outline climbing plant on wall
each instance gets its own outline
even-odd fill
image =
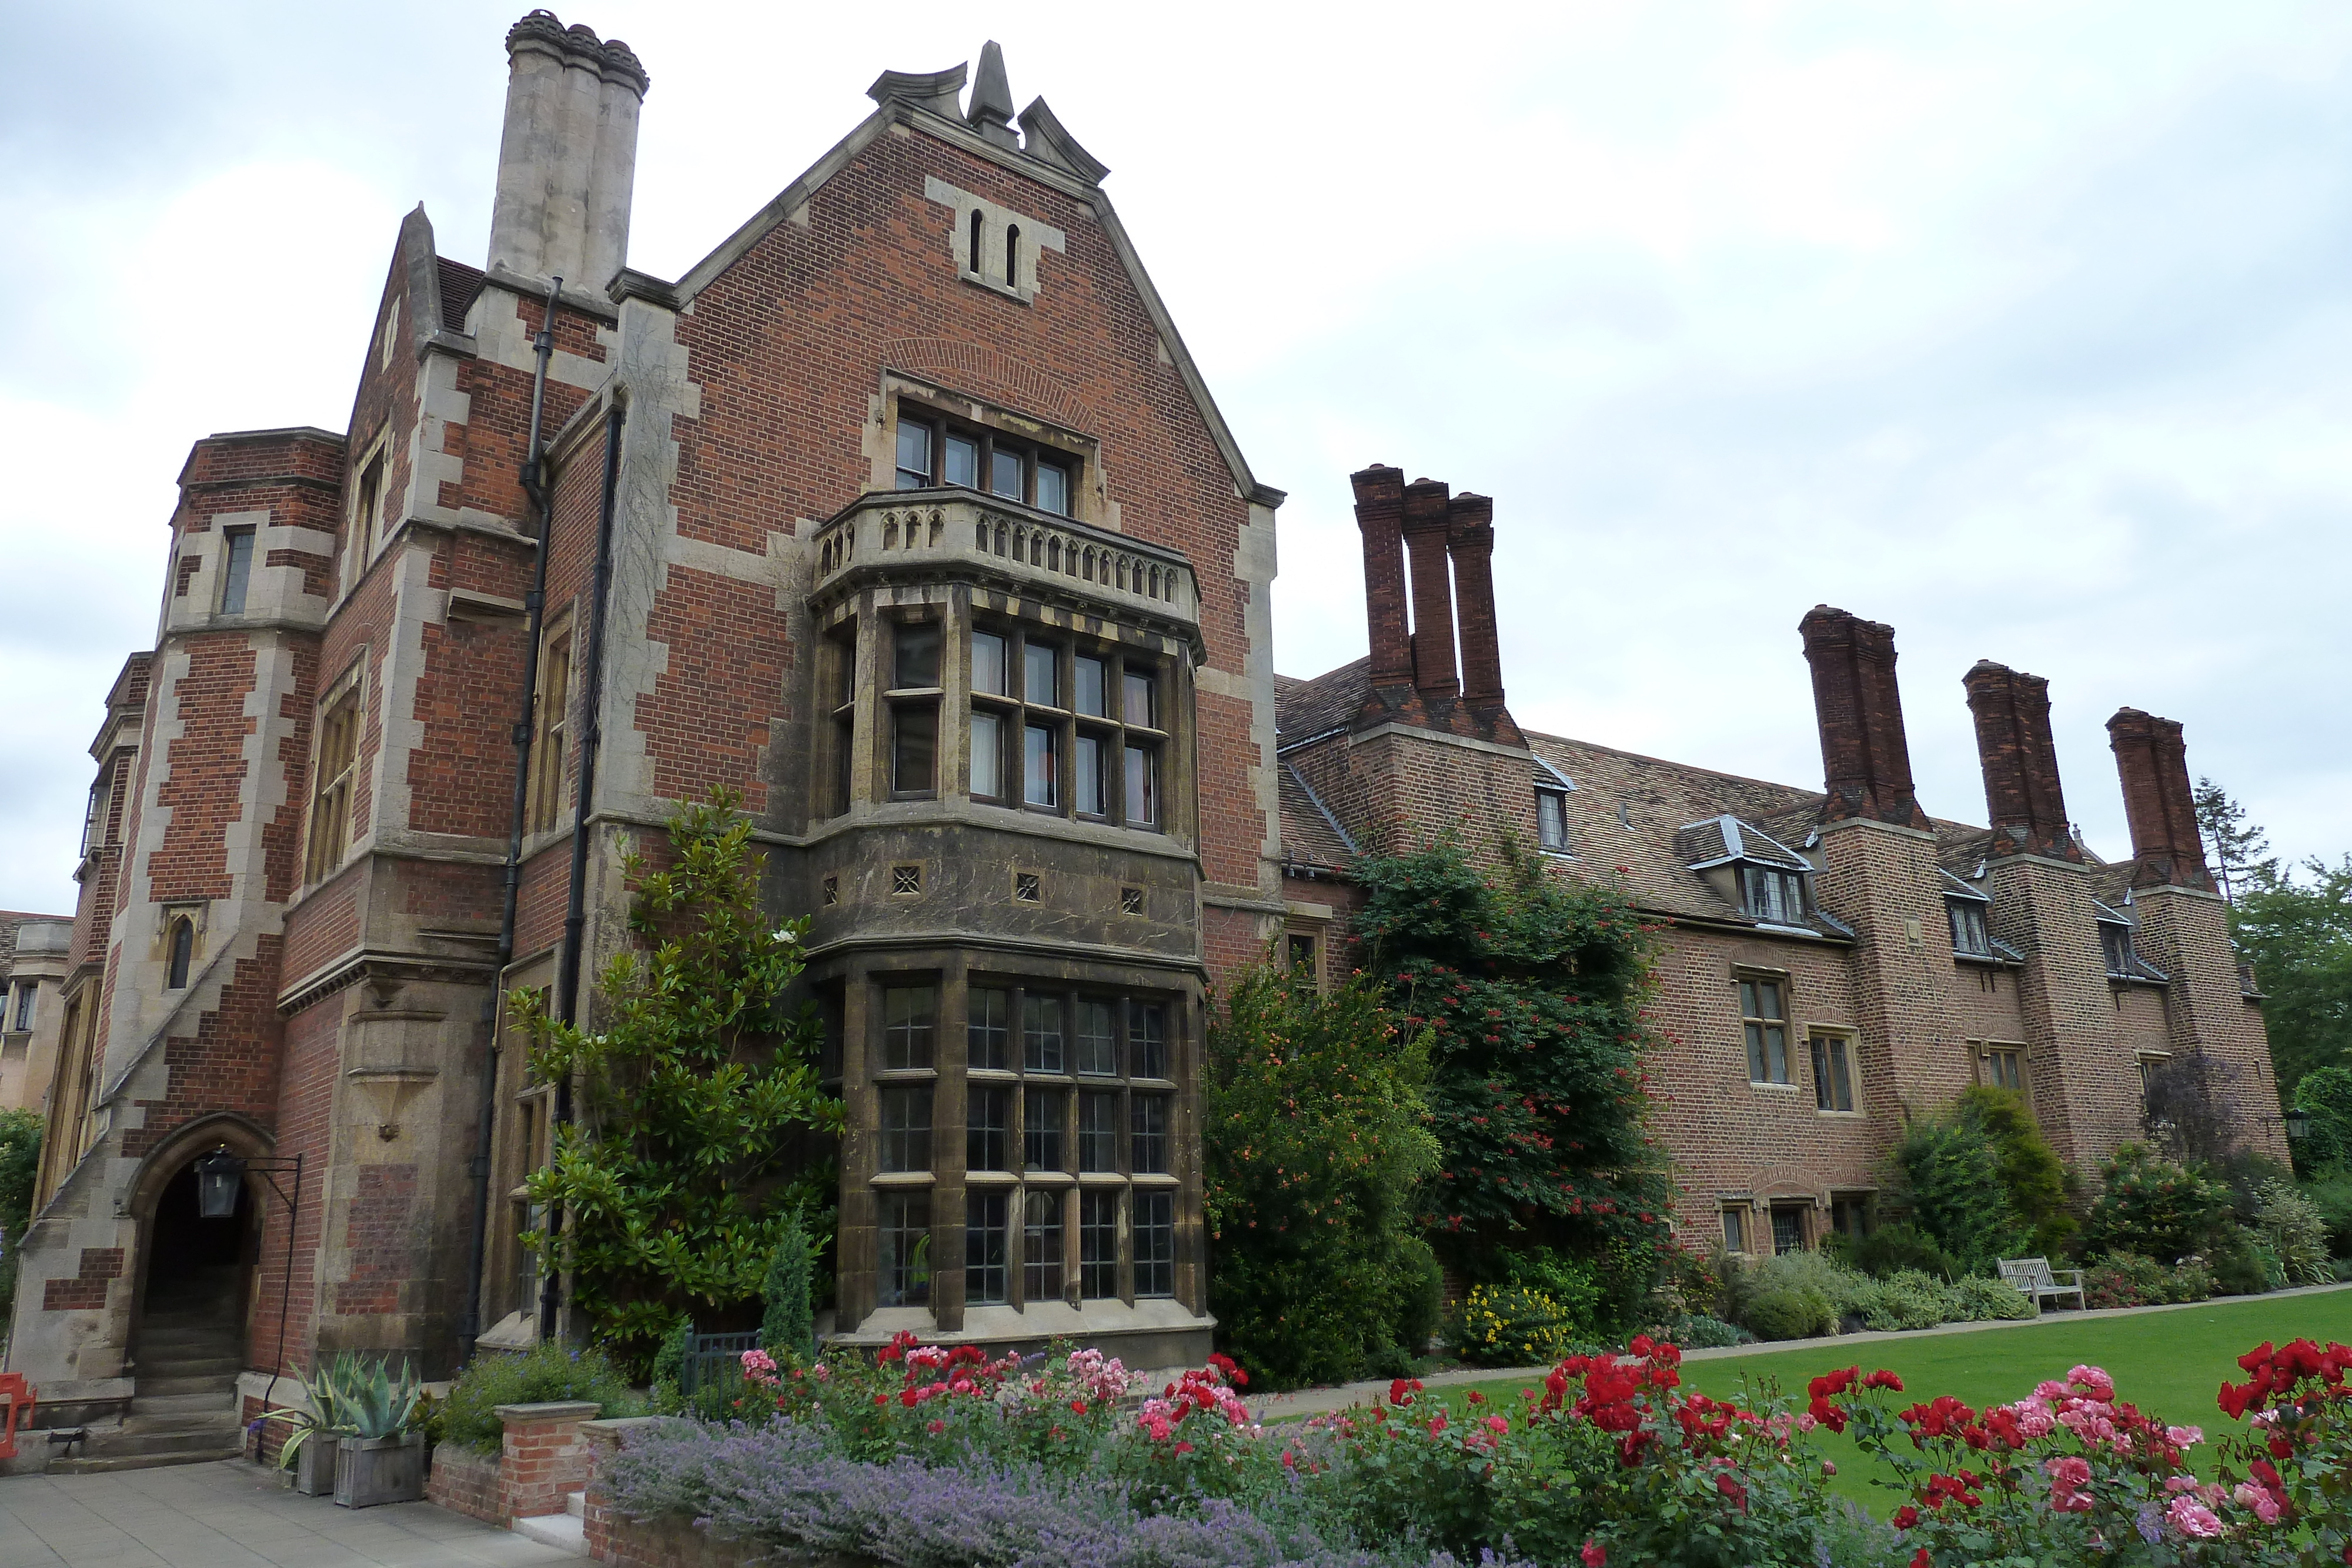
[[[1427,1093],[1443,1156],[1440,1171],[1421,1185],[1423,1223],[1442,1254],[1474,1277],[1500,1247],[1544,1246],[1601,1259],[1623,1291],[1647,1289],[1649,1262],[1666,1238],[1671,1189],[1664,1155],[1650,1138],[1645,1070],[1651,940],[1639,917],[1616,891],[1566,878],[1509,844],[1495,870],[1481,869],[1454,836],[1441,836],[1416,852],[1360,861],[1355,871],[1370,896],[1351,925],[1359,966],[1383,983],[1406,1027],[1429,1030],[1434,1071]]]
[[[828,1212],[834,1193],[829,1151],[843,1109],[819,1084],[820,1027],[813,1007],[788,1013],[782,999],[801,970],[805,919],[776,923],[760,906],[761,856],[735,796],[716,789],[707,800],[681,805],[669,824],[667,865],[656,872],[633,849],[622,863],[634,891],[627,922],[637,944],[614,956],[597,981],[598,1006],[589,1025],[574,1029],[550,1017],[539,993],[515,991],[509,1006],[529,1038],[530,1071],[541,1082],[573,1081],[579,1114],[556,1129],[552,1163],[528,1178],[532,1202],[564,1207],[561,1265],[572,1270],[573,1309],[625,1360],[643,1364],[682,1313],[702,1315],[757,1300],[790,1215]],[[532,1238],[546,1268],[549,1237]]]

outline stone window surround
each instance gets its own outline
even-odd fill
[[[1096,527],[1118,529],[1117,511],[1103,498],[1104,463],[1101,441],[1093,436],[1020,411],[1010,405],[902,371],[885,370],[876,402],[877,432],[870,446],[868,493],[896,491],[898,428],[902,410],[936,424],[955,423],[1012,437],[1022,445],[1052,453],[1065,462],[1069,471],[1068,512],[1057,515]]]
[[[1801,1032],[1806,1043],[1805,1063],[1808,1075],[1813,1074],[1811,1046],[1816,1040],[1843,1041],[1846,1047],[1846,1073],[1853,1107],[1850,1111],[1822,1108],[1819,1103],[1821,1091],[1817,1078],[1813,1084],[1817,1116],[1838,1120],[1864,1120],[1867,1118],[1866,1099],[1864,1090],[1861,1057],[1862,1040],[1859,1031],[1851,1026],[1806,1022]]]
[[[1040,816],[1115,834],[1123,840],[1189,845],[1196,814],[1187,768],[1192,705],[1175,657],[1161,650],[1160,640],[1127,634],[1108,617],[1087,617],[1098,632],[1045,619],[1035,599],[1013,599],[1006,609],[975,606],[971,595],[954,591],[918,602],[896,602],[884,588],[842,607],[825,626],[819,679],[831,685],[847,677],[848,701],[825,707],[833,718],[822,738],[831,753],[820,765],[820,776],[835,780],[819,821],[844,822],[860,810],[931,801],[957,802],[1007,818],[1008,827]],[[1153,684],[1156,728],[1076,713],[1067,708],[1033,710],[1019,693],[1018,657],[1030,635],[1056,647],[1060,680],[1068,686],[1079,654],[1104,659],[1114,707],[1124,702],[1122,675],[1148,668]],[[891,789],[893,704],[937,706],[933,789],[905,796]],[[897,691],[887,685],[894,642],[888,629],[911,621],[930,621],[941,626],[941,685],[919,691]],[[1057,801],[1051,807],[1026,805],[1018,788],[1025,715],[1047,714],[1058,727]],[[970,785],[971,716],[976,705],[1006,716],[999,754],[1016,788],[1009,796],[976,797]],[[1076,736],[1082,730],[1107,737],[1112,813],[1081,817],[1075,801]],[[1129,826],[1125,821],[1125,749],[1130,733],[1150,751],[1156,821]],[[1006,638],[1010,695],[972,693],[972,634],[977,630]],[[856,763],[867,762],[862,789]]]
[[[2003,1087],[1989,1075],[1992,1057],[1997,1052],[2013,1052],[2017,1058],[2021,1080],[2019,1089],[2031,1105],[2032,1087],[2032,1066],[2034,1053],[2029,1041],[2005,1039],[1979,1038],[1967,1040],[1971,1059],[1974,1082],[1979,1085]]]
[[[320,885],[331,879],[348,861],[357,836],[350,803],[361,762],[360,752],[367,703],[367,674],[371,649],[363,644],[355,651],[342,672],[323,691],[315,706],[302,859],[305,886]],[[340,776],[344,791],[341,824],[344,841],[330,859],[316,849],[315,836],[319,831],[322,791],[333,783],[323,777],[325,729],[330,716],[346,702],[352,706],[351,756]]]
[[[1753,1077],[1753,1062],[1744,1036],[1749,1018],[1743,1007],[1739,1011],[1742,1066],[1748,1073],[1746,1082],[1752,1089],[1790,1093],[1802,1092],[1804,1086],[1796,1069],[1795,1040],[1800,1038],[1791,1014],[1794,988],[1790,973],[1786,970],[1734,962],[1729,972],[1735,1005],[1739,1004],[1738,988],[1744,984],[1772,984],[1780,989],[1781,1017],[1778,1020],[1782,1030],[1784,1056],[1790,1075],[1784,1082]]]
[[[1009,1214],[1021,1214],[1032,1191],[1055,1192],[1063,1197],[1064,1301],[1080,1307],[1079,1227],[1074,1194],[1078,1192],[1175,1190],[1181,1183],[1175,1169],[1143,1173],[1132,1170],[1132,1102],[1139,1090],[1169,1103],[1162,1165],[1176,1166],[1176,1078],[1139,1076],[1129,1051],[1130,1002],[1147,1002],[1162,1007],[1164,1066],[1175,1072],[1183,1007],[1175,993],[973,967],[965,976],[966,1017],[951,1019],[944,1009],[942,977],[935,971],[877,971],[865,978],[876,1000],[867,1009],[867,1053],[875,1095],[891,1087],[925,1086],[934,1089],[931,1114],[932,1170],[874,1171],[867,1184],[877,1194],[938,1187],[940,1152],[950,1144],[962,1150],[970,1133],[938,1088],[948,1078],[1012,1089],[1005,1137],[1009,1151],[1025,1148],[1026,1090],[1033,1086],[1063,1092],[1063,1169],[1049,1171],[961,1171],[965,1191],[1006,1194]],[[886,1067],[884,991],[910,986],[932,990],[934,1013],[931,1066]],[[1088,1091],[1118,1093],[1118,1170],[1078,1173],[1077,1095]],[[1082,1000],[1112,1001],[1121,1059],[1115,1077],[1074,1071],[1075,1004]],[[1063,1001],[1064,1072],[1028,1071],[1023,1043],[1024,998],[1038,988]],[[1009,998],[1007,1067],[967,1067],[970,998],[973,990],[1003,990]],[[930,1218],[932,1279],[965,1266],[965,1218],[933,1207]],[[1133,1204],[1119,1203],[1118,1294],[1114,1299],[1131,1306],[1135,1301]],[[1007,1301],[976,1305],[1025,1306],[1025,1270],[1010,1259],[1020,1252],[1019,1225],[1013,1225],[1007,1264]]]

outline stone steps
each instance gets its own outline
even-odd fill
[[[584,1492],[572,1492],[567,1496],[565,1513],[515,1519],[511,1531],[534,1542],[583,1557],[587,1555],[584,1535]]]

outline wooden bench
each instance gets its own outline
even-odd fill
[[[2081,1270],[2053,1270],[2044,1256],[2025,1259],[2000,1260],[1998,1266],[2001,1279],[2015,1287],[2039,1308],[2045,1297],[2073,1296],[2077,1310],[2085,1305]],[[2066,1276],[2072,1283],[2060,1283],[2059,1275]]]

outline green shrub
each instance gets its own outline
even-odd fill
[[[1822,1252],[1798,1250],[1762,1259],[1751,1266],[1757,1292],[1778,1291],[1811,1291],[1825,1301],[1832,1318],[1865,1312],[1874,1297],[1875,1283],[1866,1277],[1840,1264],[1835,1259]]]
[[[0,1111],[0,1329],[7,1324],[15,1298],[18,1255],[23,1237],[28,1228],[31,1205],[45,1124],[41,1113],[32,1110]]]
[[[2041,1315],[2037,1302],[2003,1280],[1973,1275],[1961,1278],[1948,1288],[1954,1310],[1954,1321],[1975,1322],[2024,1320]]]
[[[1913,1270],[1948,1280],[1964,1272],[1955,1260],[1916,1226],[1902,1221],[1883,1225],[1858,1240],[1842,1233],[1832,1236],[1823,1246],[1832,1257],[1852,1268],[1878,1279],[1904,1270]]]
[[[1675,1344],[1685,1350],[1727,1348],[1754,1343],[1756,1335],[1732,1323],[1704,1314],[1684,1314],[1667,1320],[1646,1330],[1654,1340]]]
[[[2326,1222],[2316,1207],[2289,1181],[2273,1180],[2260,1187],[2254,1222],[2264,1244],[2279,1262],[2284,1284],[2295,1286],[2320,1284],[2332,1281]]]
[[[1933,1327],[1951,1320],[1950,1307],[1939,1281],[1924,1273],[1905,1270],[1874,1283],[1861,1312],[1866,1328],[1878,1332],[1906,1331]]]
[[[2301,1189],[2319,1213],[2326,1228],[2331,1257],[2340,1259],[2352,1258],[2352,1170],[2336,1165],[2322,1171]]]
[[[1808,1288],[1775,1287],[1760,1290],[1746,1304],[1746,1325],[1761,1339],[1774,1341],[1805,1338],[1834,1332],[1836,1316],[1828,1299],[1818,1291]]]
[[[806,1362],[815,1355],[812,1289],[814,1248],[798,1208],[788,1211],[779,1232],[775,1252],[764,1283],[761,1345],[773,1355],[789,1355]]]
[[[637,1414],[638,1402],[604,1351],[545,1343],[520,1354],[481,1354],[462,1372],[436,1413],[435,1439],[478,1450],[497,1451],[502,1445],[503,1425],[494,1411],[499,1406],[556,1401],[595,1401],[602,1417]]]
[[[1542,1294],[1556,1303],[1573,1338],[1582,1340],[1596,1338],[1604,1306],[1604,1288],[1600,1269],[1591,1261],[1565,1258],[1549,1249],[1540,1248],[1523,1253],[1506,1250],[1499,1254],[1508,1285]]]
[[[1204,1088],[1205,1198],[1213,1268],[1211,1296],[1222,1349],[1247,1368],[1255,1387],[1278,1389],[1349,1381],[1399,1364],[1426,1342],[1439,1276],[1413,1223],[1418,1185],[1440,1159],[1423,1092],[1430,1074],[1425,1031],[1406,1028],[1384,1005],[1380,986],[1359,978],[1319,996],[1265,966],[1238,975],[1209,1032]]]
[[[2230,1295],[2256,1295],[2276,1288],[2284,1277],[2277,1260],[2258,1239],[2234,1232],[2205,1257],[2216,1293]]]
[[[2294,1103],[2310,1113],[2306,1137],[2290,1145],[2298,1170],[2318,1172],[2352,1164],[2352,1067],[2326,1066],[2305,1073],[2294,1088]]]
[[[2104,1264],[2084,1270],[2084,1305],[2093,1308],[2130,1307],[2202,1301],[2213,1294],[2213,1277],[2205,1266],[2198,1264],[2168,1269],[2144,1255],[2119,1253],[2111,1255]]]
[[[2100,1260],[2127,1252],[2169,1263],[2190,1254],[2214,1256],[2232,1233],[2231,1191],[2196,1167],[2185,1168],[2164,1159],[2144,1145],[2126,1145],[2099,1167],[2104,1190],[2093,1206],[2083,1234],[2087,1255]]]
[[[1543,1291],[1508,1285],[1475,1287],[1458,1312],[1449,1338],[1463,1356],[1475,1364],[1489,1366],[1530,1366],[1550,1364],[1570,1354],[1577,1342],[1575,1327],[1562,1304]]]
[[[1990,1271],[1999,1259],[2016,1256],[2028,1233],[2012,1205],[2003,1178],[2000,1151],[1963,1109],[1947,1115],[1913,1118],[1886,1157],[1887,1204],[1894,1216],[1914,1224],[1964,1272]]]

